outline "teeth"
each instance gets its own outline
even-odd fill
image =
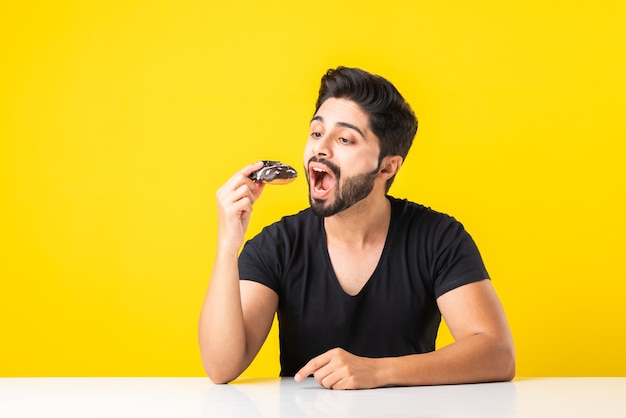
[[[314,171],[322,173],[325,173],[326,171],[320,168],[313,168],[313,172]]]

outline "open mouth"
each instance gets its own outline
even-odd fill
[[[315,192],[316,197],[322,197],[328,193],[333,187],[336,181],[335,176],[332,170],[324,164],[316,163],[311,163],[309,166],[310,183],[312,187],[312,192]]]

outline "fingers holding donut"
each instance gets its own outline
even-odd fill
[[[220,239],[223,245],[232,250],[238,250],[243,243],[244,236],[248,223],[253,204],[260,195],[264,187],[264,183],[256,183],[249,178],[250,174],[254,171],[262,167],[262,162],[258,162],[245,167],[233,175],[216,193],[216,197],[218,209],[218,231]]]
[[[246,166],[233,175],[216,193],[218,208],[219,231],[220,237],[225,237],[229,248],[239,248],[243,243],[244,236],[248,223],[253,204],[260,196],[266,184],[289,184],[297,177],[297,171],[290,166],[277,161],[263,160]]]

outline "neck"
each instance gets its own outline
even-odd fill
[[[324,224],[328,240],[335,242],[342,242],[347,245],[361,247],[365,246],[372,243],[376,243],[386,239],[391,216],[391,204],[385,195],[376,195],[372,194],[351,207],[338,214],[325,218]]]

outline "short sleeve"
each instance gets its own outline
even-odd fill
[[[280,255],[282,248],[281,241],[278,237],[277,227],[273,226],[265,228],[262,232],[250,240],[246,242],[239,257],[238,263],[240,280],[248,280],[260,283],[279,293],[280,261]]]
[[[462,224],[453,218],[447,218],[445,222],[441,223],[435,232],[434,241],[434,293],[436,298],[460,286],[490,278],[476,244],[468,232],[464,228]]]

